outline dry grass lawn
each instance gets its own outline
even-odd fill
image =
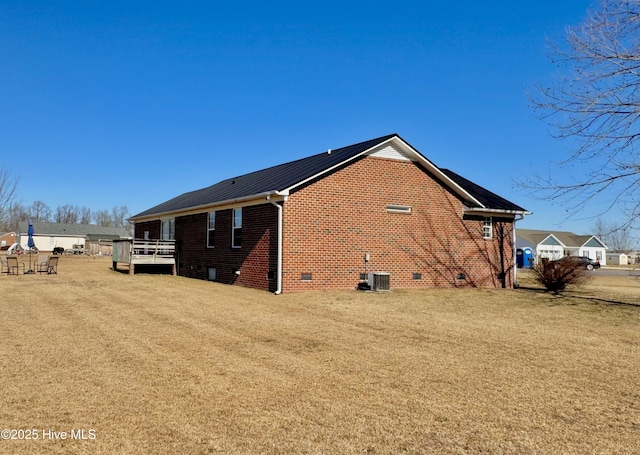
[[[0,453],[191,454],[640,454],[640,306],[640,279],[630,277],[601,278],[560,298],[533,290],[489,290],[447,289],[383,293],[321,292],[275,296],[265,292],[164,275],[112,273],[109,258],[62,257],[57,276],[0,276],[0,429],[16,429],[14,437],[38,436],[38,440],[0,440]],[[77,430],[85,430],[85,440],[73,439]]]

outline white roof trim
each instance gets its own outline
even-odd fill
[[[181,216],[205,212],[212,208],[244,203],[251,201],[259,201],[260,203],[264,203],[264,199],[268,196],[288,196],[288,191],[278,191],[274,190],[272,191],[256,194],[243,197],[210,203],[197,206],[192,206],[184,208],[135,217],[131,217],[127,220],[131,222],[137,222],[152,221],[160,219],[166,219],[170,217]],[[281,199],[273,199],[275,202]]]

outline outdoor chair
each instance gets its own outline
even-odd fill
[[[57,256],[51,256],[45,261],[37,265],[37,271],[40,273],[57,274],[57,268],[59,257]]]
[[[8,257],[7,258],[7,266],[8,270],[7,272],[8,274],[12,274],[19,275],[19,271],[21,267],[24,275],[25,270],[25,266],[24,263],[19,262],[17,257],[14,257],[10,256]]]

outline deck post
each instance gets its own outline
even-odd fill
[[[129,273],[130,275],[134,275],[135,273],[135,266],[133,262],[133,260],[131,260],[129,264]]]

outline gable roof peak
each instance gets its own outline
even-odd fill
[[[511,213],[527,213],[523,209],[455,174],[444,172],[398,135],[394,133],[336,149],[331,149],[303,158],[223,180],[205,188],[185,193],[131,217],[135,221],[143,218],[174,214],[187,211],[205,209],[213,206],[258,199],[271,194],[287,194],[308,183],[321,178],[365,155],[372,155],[384,158],[409,160],[418,163],[434,175],[443,185],[448,187],[472,207]]]

